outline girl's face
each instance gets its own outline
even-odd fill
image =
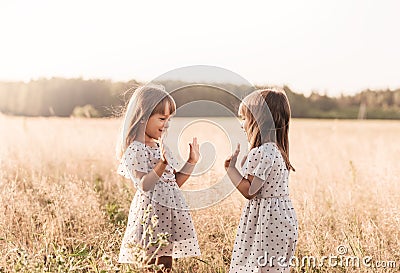
[[[169,121],[171,117],[170,108],[168,103],[165,104],[165,109],[163,114],[159,114],[157,113],[152,115],[148,120],[146,126],[145,132],[146,138],[149,138],[157,140],[161,137],[163,133],[165,133],[169,126]]]
[[[250,136],[249,133],[249,121],[248,116],[241,112],[244,112],[240,110],[238,114],[241,121],[241,126],[244,131],[245,131],[248,138],[248,140]]]

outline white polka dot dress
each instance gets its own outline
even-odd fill
[[[132,179],[137,190],[131,204],[127,226],[121,246],[119,258],[119,263],[133,263],[133,254],[131,244],[136,244],[141,240],[143,233],[143,226],[141,222],[145,211],[150,203],[153,209],[145,226],[151,225],[151,218],[155,213],[159,218],[158,223],[154,230],[154,238],[159,233],[166,233],[171,234],[168,245],[160,249],[157,253],[155,257],[164,256],[171,256],[175,258],[194,256],[200,256],[200,251],[197,240],[197,236],[193,225],[191,216],[184,198],[176,182],[174,171],[174,167],[178,165],[175,159],[171,155],[170,151],[168,151],[168,164],[163,174],[152,190],[144,193],[137,185],[137,179]],[[134,170],[146,173],[150,172],[160,159],[160,149],[157,147],[151,147],[135,140],[127,149],[118,168],[118,173],[127,178],[131,178],[130,174]],[[157,247],[153,247],[149,249],[150,256]]]
[[[290,272],[289,268],[285,266],[294,254],[298,235],[297,220],[295,212],[289,197],[288,182],[289,172],[286,167],[285,162],[276,144],[269,142],[252,149],[249,153],[247,159],[242,168],[243,175],[246,179],[250,175],[255,176],[249,190],[250,194],[258,193],[253,199],[249,200],[243,210],[233,249],[232,258],[229,273],[256,272]]]

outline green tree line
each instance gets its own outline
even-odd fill
[[[110,80],[100,80],[96,79],[86,80],[79,78],[73,79],[57,78],[33,80],[29,82],[0,82],[0,112],[9,115],[36,116],[56,116],[65,117],[74,116],[105,117],[118,116],[122,111],[130,95],[140,83],[134,80],[127,82],[114,82]],[[357,118],[378,119],[400,119],[400,89],[392,90],[365,90],[354,95],[342,95],[338,97],[331,97],[314,93],[308,96],[295,92],[285,85],[284,89],[287,94],[291,105],[293,117],[302,118],[341,118],[353,119]],[[189,92],[182,92],[175,98],[178,106],[188,100],[188,96],[194,96],[199,100],[211,100],[217,103],[231,102],[232,108],[237,107],[237,102],[226,92],[221,92],[216,89],[203,86],[199,86]],[[206,106],[208,116],[231,116],[230,112],[219,107],[209,108],[206,102],[199,102],[191,107],[184,107],[178,112],[178,116],[189,116],[204,115],[204,109]],[[233,92],[237,97],[242,98],[253,90],[247,86],[228,85],[222,85],[222,88]],[[189,85],[178,81],[161,82],[169,91]],[[228,111],[231,106],[227,105]],[[256,88],[264,88],[260,86]]]

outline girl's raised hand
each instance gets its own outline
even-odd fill
[[[200,157],[199,147],[196,136],[195,138],[194,136],[192,143],[189,143],[190,149],[188,162],[192,164],[196,164],[198,161]]]
[[[160,158],[163,163],[166,164],[168,163],[167,158],[167,152],[165,148],[163,138],[159,138],[160,148]]]
[[[224,165],[225,169],[227,170],[228,168],[235,167],[239,153],[240,153],[240,145],[238,142],[237,147],[233,154],[226,159]]]

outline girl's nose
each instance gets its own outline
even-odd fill
[[[168,121],[166,121],[165,125],[164,123],[164,128],[168,128],[169,126],[169,119]]]

